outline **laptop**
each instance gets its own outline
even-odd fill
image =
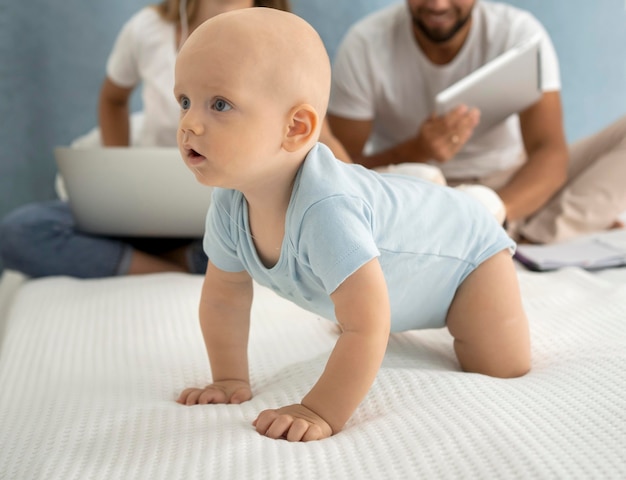
[[[540,36],[535,37],[505,52],[438,94],[435,99],[435,108],[438,115],[444,114],[462,104],[480,109],[480,121],[473,134],[474,139],[484,133],[513,114],[520,112],[537,101],[542,95],[540,60]]]
[[[199,183],[193,174],[185,165],[177,148],[109,147],[83,148],[67,147],[56,147],[54,153],[59,172],[63,179],[69,202],[78,229],[87,233],[111,236],[144,237],[200,238],[204,235],[205,220],[211,196],[212,189]]]

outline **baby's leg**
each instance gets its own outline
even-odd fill
[[[500,252],[484,262],[471,273],[457,290],[447,317],[447,326],[454,339],[454,349],[463,370],[498,377],[508,378],[524,375],[530,368],[530,344],[528,322],[522,306],[517,276],[509,250]]]

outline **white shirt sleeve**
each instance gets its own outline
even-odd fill
[[[545,91],[557,91],[561,90],[561,83],[558,59],[555,48],[550,38],[544,29],[544,36],[541,42],[541,60],[542,90]]]
[[[129,19],[123,27],[117,37],[113,48],[109,56],[106,67],[106,73],[109,79],[121,87],[131,88],[137,85],[141,80],[139,69],[138,55],[137,26],[143,13],[142,10]]]
[[[334,60],[329,107],[329,113],[357,120],[372,120],[375,115],[374,85],[375,81],[373,69],[369,67],[368,59],[370,46],[365,38],[356,31],[350,30],[339,48]]]
[[[557,91],[561,89],[561,84],[559,67],[559,63],[555,48],[547,31],[544,27],[531,13],[523,11],[519,15],[516,21],[513,22],[512,27],[511,38],[517,39],[515,43],[519,43],[539,35],[541,36],[540,55],[540,63],[543,91]],[[507,48],[511,48],[515,45],[508,45]]]

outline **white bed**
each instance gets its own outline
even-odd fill
[[[251,373],[255,397],[244,405],[183,407],[173,401],[183,387],[208,381],[208,366],[197,322],[197,304],[202,278],[194,275],[166,274],[85,281],[62,277],[25,281],[8,271],[0,288],[1,335],[0,360],[0,479],[247,479],[586,478],[626,478],[626,269],[615,269],[593,274],[574,268],[548,273],[519,272],[524,301],[532,325],[533,371],[521,379],[501,380],[459,372],[446,330],[414,332],[392,336],[385,362],[371,391],[343,431],[332,438],[303,445],[263,438],[250,425],[260,410],[298,401],[320,374],[337,334],[334,325],[288,303],[262,287],[256,288],[250,344]]]

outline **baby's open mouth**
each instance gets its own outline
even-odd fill
[[[190,148],[191,149],[187,149],[187,161],[188,161],[190,165],[198,165],[205,161],[205,157],[199,153],[195,150]]]

